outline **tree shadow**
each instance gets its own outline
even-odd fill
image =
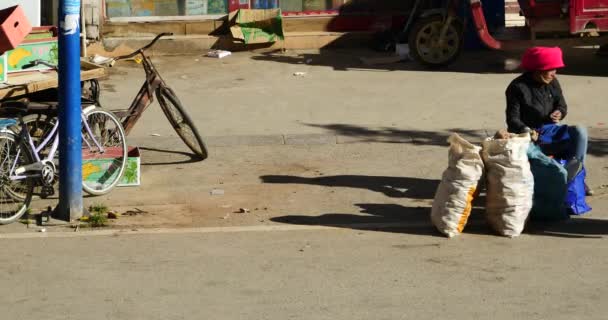
[[[314,177],[313,178],[284,175],[266,175],[260,177],[263,183],[276,184],[303,184],[333,187],[341,187],[365,189],[381,193],[389,197],[396,198],[427,199],[432,199],[440,180],[405,177],[371,176],[357,175],[345,175]]]
[[[608,233],[608,220],[602,219],[596,219],[581,217],[573,217],[565,221],[561,221],[552,223],[545,223],[533,222],[528,225],[525,232],[534,235],[568,238],[604,238]]]
[[[357,230],[387,232],[439,237],[444,237],[432,224],[430,220],[430,207],[409,207],[396,204],[381,204],[361,203],[355,205],[360,208],[360,214],[346,214],[330,213],[317,216],[295,215],[289,215],[271,218],[270,220],[274,222],[299,225],[306,225],[336,227]],[[467,228],[466,233],[491,234],[491,230],[484,224],[480,222],[481,217],[475,209],[469,220],[475,227]]]
[[[289,224],[323,226],[345,228],[357,230],[375,231],[413,234],[417,235],[434,236],[440,237],[441,235],[432,225],[429,220],[428,212],[428,208],[416,207],[406,207],[395,204],[354,204],[361,209],[361,214],[346,214],[330,213],[317,216],[295,215],[290,215],[271,218],[270,220],[274,222]]]
[[[479,143],[495,133],[487,130],[476,130],[457,128],[450,129],[444,132],[440,131],[410,130],[406,130],[387,127],[376,129],[372,129],[362,126],[347,124],[319,124],[303,123],[304,125],[317,128],[321,128],[330,131],[336,135],[346,137],[342,142],[371,142],[394,143],[409,143],[419,145],[448,146],[447,140],[450,134],[457,133],[466,139],[473,143]]]
[[[453,133],[456,133],[473,144],[479,144],[489,137],[493,136],[495,132],[489,129],[470,129],[454,128],[442,131],[408,130],[398,129],[391,127],[385,127],[376,129],[350,124],[323,124],[301,123],[304,125],[311,127],[324,129],[339,137],[339,143],[350,143],[348,142],[367,143],[379,142],[382,143],[407,143],[417,145],[448,146],[447,138]],[[589,132],[588,153],[595,156],[601,156],[608,155],[608,129],[600,128],[590,128]]]
[[[357,42],[354,35],[346,35],[316,52],[286,52],[276,51],[259,53],[250,58],[254,60],[301,65],[329,67],[336,71],[349,71],[353,70],[379,72],[409,71],[422,72],[441,72],[487,74],[507,74],[520,73],[519,65],[521,56],[526,46],[519,49],[504,51],[497,51],[484,49],[463,52],[461,56],[452,64],[439,68],[429,68],[408,59],[397,59],[395,53],[379,53],[366,48],[364,40],[359,40],[359,47],[345,48],[347,43]],[[603,77],[608,76],[608,58],[595,55],[595,46],[563,47],[566,66],[558,72],[567,75],[594,76]],[[560,46],[560,40],[548,41],[554,46]],[[535,44],[528,42],[530,47]]]
[[[322,226],[342,228],[357,230],[387,232],[439,237],[444,237],[432,224],[430,220],[430,207],[409,207],[396,204],[376,204],[364,203],[355,205],[360,208],[360,214],[329,213],[317,216],[303,215],[289,215],[270,218],[273,222],[289,224],[313,226]],[[601,239],[608,235],[608,220],[575,217],[568,220],[553,223],[533,221],[527,224],[523,233],[534,236],[543,236],[576,239]],[[483,208],[474,208],[462,234],[489,235],[497,235],[485,221]]]
[[[592,155],[599,156],[603,156],[608,155],[608,139],[590,139],[589,142],[588,153]]]
[[[589,133],[590,139],[589,137],[588,153],[592,155],[599,156],[603,156],[608,155],[608,129],[601,128],[590,128]]]

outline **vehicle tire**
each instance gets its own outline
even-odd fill
[[[20,142],[18,138],[14,134],[7,132],[0,132],[0,224],[9,224],[19,219],[27,210],[33,194],[34,180],[32,179],[10,180],[11,170],[22,165],[33,163],[33,160],[29,151],[25,144]]]
[[[171,89],[165,87],[157,90],[156,95],[160,105],[174,129],[187,146],[202,160],[206,159],[208,156],[208,151],[196,127],[176,96]]]
[[[85,114],[89,127],[93,136],[87,131],[84,124],[82,130],[82,150],[83,166],[82,170],[83,180],[83,190],[88,193],[96,196],[105,194],[112,190],[119,182],[122,177],[126,167],[128,152],[126,138],[121,122],[111,113],[100,108],[96,108],[89,111]],[[115,159],[110,163],[106,163],[109,158]],[[102,152],[95,142],[99,143],[103,150]]]
[[[431,16],[419,19],[413,26],[409,35],[409,40],[410,56],[415,60],[426,66],[433,67],[438,67],[445,66],[456,60],[462,51],[464,41],[462,24],[457,20],[453,20],[446,33],[446,38],[441,44],[439,39],[444,18],[438,15]]]

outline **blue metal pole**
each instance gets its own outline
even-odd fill
[[[59,7],[59,119],[60,123],[59,130],[60,143],[59,148],[59,174],[59,203],[55,213],[57,218],[68,221],[79,219],[83,213],[82,184],[81,123],[81,98],[80,75],[80,0],[59,0]]]

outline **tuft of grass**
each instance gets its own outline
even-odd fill
[[[107,215],[109,208],[105,204],[97,203],[99,204],[92,204],[89,208],[90,215],[87,220],[91,227],[102,227],[107,225],[108,220]]]
[[[89,207],[89,211],[92,215],[94,214],[98,214],[103,215],[108,213],[109,209],[106,205],[101,203],[96,203],[98,204],[94,204]]]
[[[106,215],[104,214],[100,214],[96,213],[94,214],[93,214],[89,217],[88,221],[91,227],[101,227],[106,226],[108,220]]]

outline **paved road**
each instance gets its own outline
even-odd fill
[[[606,319],[608,307],[605,303],[608,292],[606,236],[608,221],[600,221],[590,230],[588,224],[575,222],[559,229],[513,239],[508,239],[474,233],[450,240],[438,237],[427,227],[360,231],[346,228],[322,230],[279,231],[201,232],[187,233],[11,239],[3,239],[4,250],[0,258],[0,306],[6,319],[233,319],[391,319]]]

